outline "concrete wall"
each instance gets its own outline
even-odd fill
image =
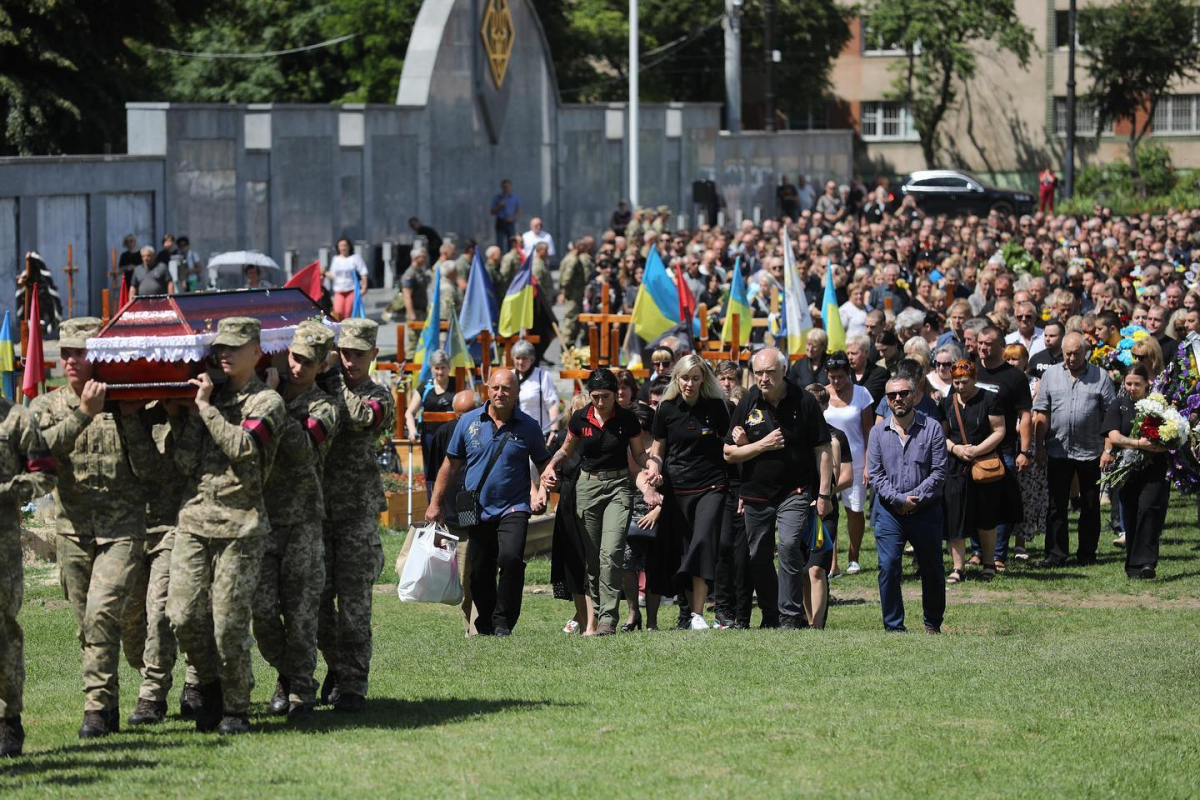
[[[0,288],[0,309],[14,310],[15,275],[24,269],[24,254],[31,249],[39,253],[53,272],[66,312],[68,296],[66,272],[68,244],[72,246],[75,272],[75,314],[100,314],[102,289],[108,286],[112,248],[121,253],[123,237],[133,232],[141,245],[159,246],[165,228],[164,165],[162,159],[125,156],[0,158]]]

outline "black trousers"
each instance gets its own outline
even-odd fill
[[[524,584],[525,569],[524,554],[530,513],[526,512],[513,512],[496,519],[485,521],[468,529],[471,593],[478,617],[475,627],[480,635],[491,635],[496,628],[514,629],[520,615]]]
[[[736,513],[738,500],[735,492],[730,492],[726,502],[731,524],[723,527],[718,552],[718,558],[714,597],[717,610],[723,617],[748,625],[751,617],[753,589],[750,579],[749,564],[749,546],[744,516]]]
[[[1156,569],[1158,560],[1160,539],[1168,508],[1170,489],[1169,481],[1164,477],[1149,478],[1143,474],[1134,474],[1121,489],[1119,493],[1126,534],[1126,555],[1125,568],[1128,574],[1138,574],[1142,568]]]
[[[1081,564],[1090,564],[1096,560],[1100,529],[1100,510],[1098,481],[1100,477],[1099,459],[1084,461],[1068,459],[1050,458],[1047,463],[1049,497],[1045,557],[1049,561],[1061,564],[1066,561],[1070,551],[1069,536],[1070,491],[1073,478],[1078,477],[1081,506],[1078,525],[1078,559]]]

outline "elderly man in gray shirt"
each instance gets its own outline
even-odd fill
[[[1099,480],[1101,471],[1100,458],[1104,445],[1103,420],[1108,407],[1117,400],[1112,379],[1103,369],[1087,362],[1087,348],[1081,333],[1066,334],[1062,343],[1063,363],[1048,367],[1043,375],[1037,398],[1033,405],[1037,459],[1048,466],[1049,503],[1045,557],[1038,565],[1045,567],[1063,566],[1069,554],[1068,511],[1072,480],[1078,476],[1081,506],[1078,527],[1078,563],[1085,566],[1095,563],[1100,530]]]

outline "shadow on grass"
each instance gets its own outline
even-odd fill
[[[17,759],[0,763],[0,789],[17,788],[23,781],[32,780],[39,786],[82,786],[109,779],[108,773],[124,770],[157,768],[161,762],[148,756],[146,751],[188,747],[192,743],[175,741],[157,741],[152,738],[140,736],[135,739],[110,737],[85,743],[66,745],[43,751],[30,752]],[[136,751],[138,754],[125,754],[124,751]],[[100,769],[92,775],[88,771]],[[27,745],[36,744],[28,740]]]
[[[1200,576],[1200,571],[1191,571],[1172,574],[1165,576],[1161,576],[1146,582],[1150,585],[1157,583],[1170,583]]]
[[[567,707],[575,704],[542,700],[453,698],[427,698],[412,700],[389,698],[368,698],[366,710],[359,713],[340,713],[326,707],[318,709],[315,719],[304,725],[283,724],[262,726],[267,720],[280,720],[262,713],[255,714],[254,733],[283,733],[360,728],[404,730],[463,722],[506,711],[530,711],[553,707]]]

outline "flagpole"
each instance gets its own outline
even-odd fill
[[[638,12],[638,0],[629,0],[629,184],[630,204],[635,210],[639,203],[639,190],[638,171],[639,93]]]

